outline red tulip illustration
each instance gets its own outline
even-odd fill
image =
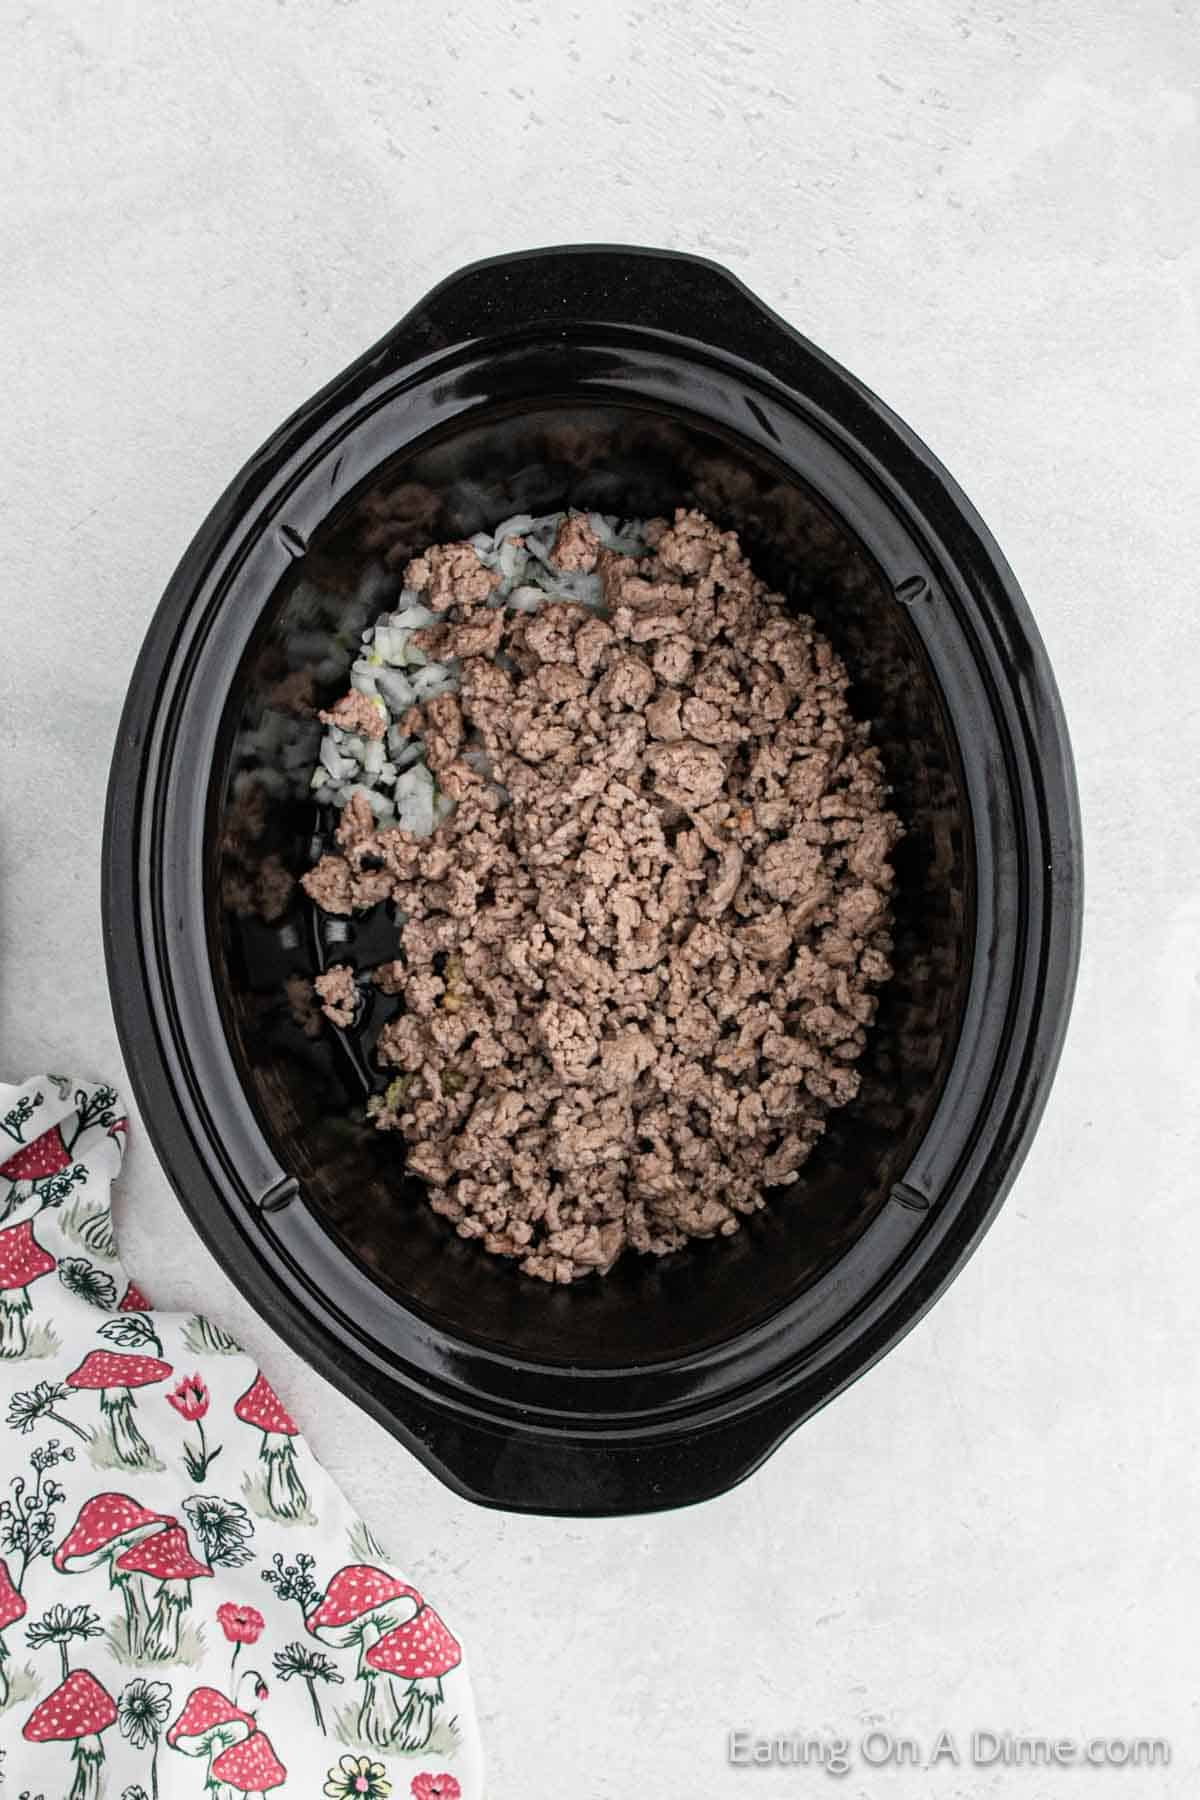
[[[268,1507],[279,1519],[296,1520],[304,1518],[309,1508],[308,1497],[296,1467],[295,1452],[291,1440],[298,1432],[298,1428],[263,1375],[259,1373],[251,1387],[235,1403],[235,1417],[261,1430],[263,1437],[259,1455],[265,1471],[265,1493]]]
[[[82,1363],[66,1377],[67,1385],[79,1389],[100,1391],[101,1418],[106,1420],[114,1449],[119,1460],[129,1468],[145,1468],[155,1461],[154,1453],[134,1422],[133,1389],[165,1381],[173,1372],[169,1364],[153,1356],[110,1352],[97,1350],[89,1353]]]
[[[401,1710],[408,1694],[397,1690],[386,1673],[379,1673],[370,1660],[372,1650],[404,1621],[413,1619],[424,1602],[418,1591],[372,1565],[348,1565],[334,1575],[321,1602],[305,1620],[309,1633],[331,1648],[356,1648],[359,1656],[356,1677],[364,1686],[356,1729],[360,1739],[383,1749],[391,1745],[401,1727]]]
[[[399,1723],[393,1742],[400,1750],[418,1751],[427,1747],[434,1728],[437,1708],[443,1701],[442,1677],[461,1663],[462,1648],[433,1608],[425,1603],[413,1618],[399,1626],[364,1653],[366,1665],[379,1673],[403,1679],[408,1685],[399,1714]]]
[[[6,1704],[9,1696],[9,1682],[7,1670],[8,1652],[3,1641],[3,1633],[8,1627],[21,1619],[26,1613],[26,1601],[12,1582],[6,1560],[0,1559],[0,1708]]]
[[[73,1742],[74,1777],[67,1800],[99,1800],[104,1752],[100,1734],[117,1721],[117,1709],[110,1695],[90,1673],[80,1670],[70,1674],[34,1711],[23,1727],[22,1736],[31,1743]]]
[[[39,1245],[33,1235],[32,1222],[26,1221],[0,1232],[0,1357],[12,1359],[24,1356],[28,1348],[26,1321],[32,1305],[28,1290],[33,1282],[54,1271],[57,1266],[55,1259]]]
[[[168,1401],[186,1420],[193,1422],[202,1420],[208,1410],[210,1397],[206,1385],[197,1373],[190,1378],[184,1378],[167,1397]]]
[[[184,1419],[197,1424],[199,1433],[199,1448],[195,1451],[190,1445],[184,1444],[185,1465],[192,1480],[199,1483],[203,1480],[210,1464],[221,1452],[221,1446],[208,1451],[204,1431],[203,1420],[208,1411],[210,1402],[209,1390],[198,1373],[181,1381],[167,1397],[168,1402]]]
[[[230,1667],[231,1681],[242,1645],[256,1642],[264,1626],[265,1621],[262,1614],[252,1606],[225,1602],[217,1608],[216,1617],[221,1626],[226,1639],[234,1645]]]
[[[149,1605],[141,1578],[118,1567],[119,1558],[130,1548],[163,1528],[175,1525],[175,1518],[149,1511],[123,1493],[103,1493],[83,1503],[74,1525],[53,1554],[53,1568],[68,1575],[86,1573],[107,1563],[110,1587],[120,1591],[125,1617],[128,1650],[131,1661],[141,1660],[143,1637],[150,1622]]]
[[[212,1568],[193,1557],[184,1528],[174,1524],[127,1550],[117,1560],[116,1568],[126,1574],[149,1577],[157,1584],[155,1603],[142,1645],[145,1657],[168,1661],[178,1655],[182,1617],[191,1604],[191,1588],[193,1580],[212,1577]]]

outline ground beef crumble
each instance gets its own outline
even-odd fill
[[[335,725],[349,732],[362,734],[363,738],[377,740],[383,737],[385,726],[383,715],[369,698],[353,690],[335,704],[332,709],[319,711],[318,716],[323,723]]]
[[[426,634],[437,653],[461,658],[461,693],[427,701],[422,709],[430,765],[457,808],[428,840],[376,826],[365,803],[348,806],[331,853],[303,881],[318,906],[343,915],[390,898],[406,916],[395,957],[372,978],[404,1008],[380,1033],[376,1056],[395,1076],[374,1109],[376,1125],[405,1135],[409,1167],[429,1184],[431,1205],[465,1236],[543,1279],[563,1282],[610,1267],[625,1248],[665,1254],[695,1236],[727,1235],[764,1203],[764,1188],[792,1181],[821,1135],[829,1110],[853,1099],[877,987],[890,977],[889,857],[899,835],[877,751],[846,705],[847,674],[829,644],[753,574],[734,535],[683,509],[646,527],[649,554],[636,559],[603,550],[582,515],[565,519],[553,550],[558,566],[600,575],[608,618],[560,601],[529,614],[486,607],[495,580],[465,543],[434,547],[408,563],[404,579],[446,617]],[[350,971],[334,967],[316,983],[328,1018],[346,1025],[356,1002]]]
[[[357,1001],[357,990],[352,970],[347,965],[335,965],[315,978],[314,986],[325,1014],[335,1026],[348,1027],[353,1023]]]

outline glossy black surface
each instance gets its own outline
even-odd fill
[[[1080,907],[1078,829],[1069,751],[1053,682],[1015,581],[978,519],[929,452],[879,403],[712,264],[662,253],[601,247],[537,252],[471,267],[436,290],[391,335],[283,427],[216,506],[169,587],[132,683],[110,790],[104,878],[110,978],[127,1060],[158,1149],[192,1217],[239,1284],[305,1355],[381,1418],[453,1486],[488,1504],[568,1512],[615,1512],[678,1504],[724,1490],[897,1339],[963,1262],[1001,1199],[1036,1122],[1058,1052],[1074,979]],[[387,919],[356,920],[343,942],[299,899],[273,924],[245,912],[266,858],[302,870],[318,817],[287,770],[310,755],[301,730],[281,724],[270,703],[281,674],[308,666],[332,697],[362,622],[384,603],[386,561],[517,512],[573,504],[644,516],[690,500],[741,532],[761,571],[820,621],[851,666],[858,710],[874,718],[908,832],[899,859],[896,979],[887,992],[858,1101],[839,1115],[799,1182],[731,1242],[697,1246],[660,1262],[626,1258],[608,1280],[548,1290],[457,1239],[399,1176],[398,1147],[361,1123],[376,1014],[356,1039],[303,1036],[285,1002],[285,978],[346,957],[364,967],[388,954]],[[264,834],[248,834],[237,800],[249,777],[279,790]]]

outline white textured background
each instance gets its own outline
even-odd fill
[[[125,1258],[162,1303],[208,1307],[257,1351],[333,1471],[470,1638],[497,1800],[709,1800],[825,1791],[874,1800],[1084,1794],[1193,1800],[1200,1763],[1197,1425],[1200,1112],[1200,638],[1198,482],[1198,22],[1191,0],[948,0],[588,5],[480,0],[440,8],[379,0],[0,0],[0,186],[0,1049],[8,1080],[50,1064],[119,1070],[100,953],[98,867],[107,756],[128,674],[161,587],[214,496],[274,425],[464,260],[545,242],[613,239],[701,250],[719,259],[885,396],[940,452],[985,513],[1024,582],[1058,671],[1079,761],[1090,869],[1085,960],[1069,1050],[1036,1148],[981,1254],[904,1346],[726,1499],[671,1518],[578,1524],[494,1517],[455,1500],[379,1429],[295,1361],[232,1291],[186,1227],[139,1131],[123,1193]],[[1176,1756],[1167,1773],[855,1770],[845,1781],[726,1768],[725,1727],[860,1729],[873,1719],[917,1735],[989,1725],[1045,1733],[1166,1733]]]

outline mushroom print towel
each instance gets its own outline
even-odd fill
[[[0,1091],[0,1792],[25,1800],[319,1800],[482,1800],[481,1761],[463,1650],[454,1628],[401,1573],[317,1464],[268,1380],[217,1325],[202,1317],[157,1312],[118,1264],[109,1192],[123,1155],[127,1121],[113,1089],[50,1076]]]

